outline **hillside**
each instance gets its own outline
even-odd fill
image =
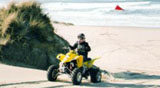
[[[0,9],[0,62],[7,64],[19,66],[35,68],[40,69],[47,69],[49,65],[53,64],[57,64],[58,62],[55,57],[59,53],[63,53],[67,52],[62,48],[68,45],[68,42],[59,36],[54,32],[54,28],[52,25],[51,21],[47,15],[48,14],[44,14],[40,4],[36,2],[23,2],[21,3],[10,3],[7,7],[3,8]]]

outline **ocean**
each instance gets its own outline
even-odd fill
[[[54,21],[67,22],[72,23],[76,25],[81,25],[107,26],[123,26],[142,27],[149,27],[160,28],[160,0],[36,0],[42,4],[42,8],[44,12],[45,13]],[[9,0],[1,0],[0,3],[0,7],[9,2]],[[123,11],[119,11],[115,10],[115,7],[118,5],[124,9]],[[16,1],[20,1],[22,0],[18,0]]]

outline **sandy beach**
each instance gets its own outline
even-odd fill
[[[90,45],[92,49],[90,53],[89,54],[90,57],[101,57],[101,59],[97,61],[97,65],[104,69],[107,69],[111,71],[118,70],[132,70],[153,71],[160,72],[160,59],[159,61],[160,56],[159,51],[160,53],[160,30],[158,29],[146,28],[126,27],[107,27],[87,26],[70,26],[54,25],[57,31],[55,32],[57,33],[70,42],[71,46],[72,45],[77,41],[77,34],[82,33],[86,34],[86,40]]]
[[[94,63],[102,69],[106,70],[112,73],[113,73],[115,78],[112,80],[106,79],[108,78],[103,77],[103,81],[102,83],[94,84],[89,82],[91,81],[87,80],[84,80],[80,86],[72,86],[70,78],[66,77],[67,76],[59,77],[57,82],[48,82],[46,78],[46,72],[44,71],[39,71],[32,69],[20,68],[16,67],[12,67],[4,65],[0,65],[0,87],[5,88],[60,88],[69,88],[67,87],[78,88],[80,87],[85,88],[91,88],[89,87],[99,88],[103,87],[104,88],[140,88],[160,88],[160,53],[159,55],[160,49],[160,28],[158,29],[153,28],[119,27],[113,27],[91,26],[74,26],[59,24],[52,24],[55,28],[55,32],[61,36],[65,39],[72,45],[77,41],[77,34],[82,33],[86,34],[86,40],[89,44],[90,45],[92,50],[89,54],[89,57],[102,57]]]

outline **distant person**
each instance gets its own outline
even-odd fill
[[[78,41],[72,46],[69,47],[73,50],[76,49],[77,49],[77,53],[80,55],[82,55],[84,59],[82,60],[85,61],[90,60],[88,57],[88,52],[92,50],[91,49],[89,45],[85,40],[85,35],[82,33],[81,33],[76,37],[78,37]]]

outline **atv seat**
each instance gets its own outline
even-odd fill
[[[86,58],[88,59],[84,59],[83,62],[90,61],[92,59],[90,58]]]

